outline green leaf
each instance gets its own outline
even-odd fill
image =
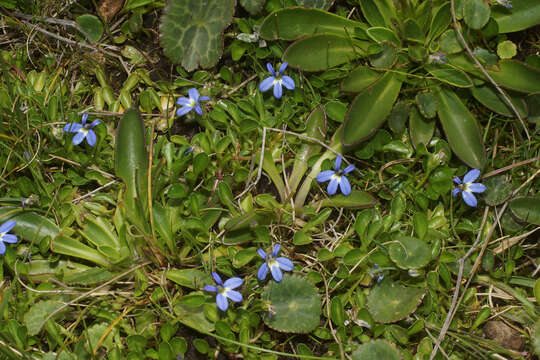
[[[521,221],[533,224],[540,226],[540,197],[520,197],[512,200],[509,205],[510,209],[515,217]]]
[[[332,5],[334,1],[335,0],[296,0],[296,4],[300,6],[302,6],[321,9],[324,10],[328,10]]]
[[[476,120],[459,98],[453,91],[445,88],[441,88],[433,93],[438,100],[438,114],[448,141],[454,153],[464,162],[472,168],[483,169],[486,159],[480,128]]]
[[[487,188],[483,195],[484,199],[487,204],[491,206],[495,206],[499,205],[503,203],[508,199],[512,192],[512,184],[506,181],[504,176],[495,176],[486,179],[483,183]]]
[[[121,249],[120,243],[117,235],[113,233],[109,225],[100,217],[96,218],[92,216],[87,216],[83,230],[81,231],[81,235],[90,243],[97,247],[107,247],[112,249],[110,260],[117,263],[122,257],[122,251],[125,257],[128,255],[127,248]]]
[[[50,300],[45,301],[40,301],[31,306],[29,310],[25,313],[24,318],[24,322],[28,331],[28,335],[33,336],[38,334],[41,329],[41,325],[46,318],[54,311],[62,305],[56,301]]]
[[[304,71],[321,71],[365,56],[367,50],[368,42],[351,39],[343,36],[331,34],[318,34],[309,36],[296,41],[288,47],[283,55],[283,60],[289,63],[289,66],[300,69]]]
[[[80,258],[94,263],[105,267],[111,266],[107,258],[103,256],[100,252],[76,240],[69,237],[63,235],[59,235],[51,241],[51,251],[60,254]]]
[[[516,56],[517,54],[517,48],[515,44],[511,41],[510,40],[506,40],[501,42],[500,42],[497,47],[497,52],[498,56],[502,59],[510,59]]]
[[[205,285],[211,284],[213,281],[211,277],[207,274],[199,270],[193,269],[183,269],[179,270],[175,269],[173,270],[169,270],[165,272],[165,277],[170,280],[182,286],[197,290],[201,289]]]
[[[360,92],[367,88],[378,80],[382,77],[382,73],[374,70],[367,66],[359,66],[354,70],[342,81],[341,86],[341,91],[346,92]]]
[[[271,281],[264,289],[262,295],[262,300],[268,304],[269,310],[264,317],[264,322],[270,327],[278,331],[294,333],[308,333],[317,327],[320,323],[321,307],[321,299],[314,285],[307,280],[298,276],[285,274],[280,282]]]
[[[423,44],[425,40],[425,35],[421,28],[418,24],[414,19],[407,19],[404,25],[404,35],[406,40],[415,42],[421,44]]]
[[[358,190],[352,190],[350,194],[347,196],[340,194],[321,200],[316,206],[325,207],[346,208],[357,209],[373,207],[376,203],[376,199],[369,193]]]
[[[181,302],[174,305],[174,312],[178,317],[176,320],[180,321],[183,324],[192,328],[200,331],[206,333],[214,331],[215,325],[213,322],[209,321],[205,313],[204,309],[204,305],[198,306],[196,307],[190,306]]]
[[[409,116],[409,130],[412,144],[416,149],[419,144],[423,144],[427,146],[433,135],[435,127],[435,120],[428,120],[421,116],[420,113],[416,107],[412,107]]]
[[[367,307],[374,320],[381,323],[392,323],[403,319],[413,312],[421,302],[426,290],[424,288],[406,287],[385,279],[381,283],[376,285],[371,291],[367,298]]]
[[[250,13],[251,15],[255,15],[261,11],[266,1],[267,0],[240,0],[240,3],[244,9]]]
[[[522,62],[514,60],[501,60],[496,68],[492,70],[488,70],[488,72],[495,82],[506,88],[520,92],[531,93],[540,93],[540,69],[529,66]]]
[[[367,27],[365,24],[349,20],[345,18],[322,10],[296,7],[277,10],[266,17],[261,25],[260,32],[260,36],[267,40],[275,40],[279,39],[288,40],[295,40],[308,35],[312,35],[320,33],[327,33],[345,36],[350,36],[355,33],[355,28],[360,27]]]
[[[399,46],[401,43],[397,35],[391,30],[385,27],[371,27],[366,29],[366,33],[373,41],[378,42],[382,42],[387,41]]]
[[[424,66],[428,72],[438,80],[456,87],[468,88],[473,86],[473,83],[469,76],[463,71],[452,66],[447,64],[442,64],[430,65],[428,64]]]
[[[506,102],[500,93],[490,86],[486,85],[482,86],[477,86],[470,89],[471,93],[475,99],[490,110],[507,117],[515,117],[515,114],[512,110],[506,103]],[[522,118],[527,117],[527,104],[523,98],[514,96],[507,94]]]
[[[464,50],[464,48],[462,44],[458,38],[456,33],[454,29],[449,29],[442,34],[440,38],[440,44],[442,52],[446,54],[446,55],[458,53]]]
[[[424,117],[430,119],[435,117],[437,112],[437,102],[435,97],[429,92],[425,93],[421,93],[417,94],[416,98],[415,98],[418,109]]]
[[[398,96],[402,83],[394,73],[388,72],[378,81],[374,85],[360,93],[353,101],[344,122],[341,134],[341,141],[344,146],[348,146],[355,145],[373,135],[382,124],[391,111],[394,103]]]
[[[231,23],[237,0],[208,0],[203,2],[198,0],[169,0],[167,6],[163,11],[160,27],[160,40],[166,56],[175,64],[180,64],[188,71],[192,71],[200,67],[207,68],[214,66],[221,56],[223,49],[223,42],[222,35],[225,28]]]
[[[375,340],[363,344],[359,346],[357,350],[352,354],[352,360],[400,360],[401,358],[399,352],[394,345],[384,340]]]
[[[373,46],[373,48],[379,48],[381,50],[369,56],[370,63],[374,67],[383,69],[390,68],[395,64],[398,59],[398,50],[396,46],[391,43],[386,42],[379,45]]]
[[[473,29],[478,30],[482,28],[486,25],[489,20],[490,16],[490,7],[487,3],[482,0],[464,0],[464,18],[465,22],[469,27]]]
[[[448,1],[436,9],[433,16],[431,21],[429,33],[427,39],[429,41],[435,39],[443,33],[447,29],[451,22],[452,17],[450,10],[451,7],[449,2]]]
[[[389,245],[389,256],[397,265],[399,267],[403,269],[418,269],[423,267],[428,264],[431,259],[431,249],[424,241],[408,236],[399,235],[394,237],[394,242]]]
[[[520,31],[530,27],[537,26],[540,22],[540,2],[536,0],[517,0],[512,2],[512,8],[508,9],[502,6],[496,6],[492,8],[492,16],[497,23],[499,34]]]
[[[392,27],[393,25],[392,19],[396,19],[396,11],[394,6],[391,0],[363,0],[359,2],[363,14],[366,19],[371,26]]]
[[[535,324],[534,325],[533,335],[532,340],[532,344],[536,355],[540,355],[540,320],[537,320]],[[537,300],[540,301],[540,299]]]
[[[0,222],[4,222],[8,220],[12,220],[16,221],[16,225],[13,230],[14,233],[23,238],[36,243],[47,237],[52,239],[60,233],[60,230],[55,223],[43,216],[30,211],[19,209],[21,208],[9,207],[2,207],[0,210]]]
[[[95,42],[99,41],[103,34],[103,26],[100,20],[96,16],[88,14],[79,16],[75,19],[77,23],[86,34],[87,34],[91,41]]]

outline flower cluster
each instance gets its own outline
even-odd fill
[[[477,200],[473,193],[481,193],[486,190],[486,186],[480,183],[472,183],[480,176],[480,170],[476,169],[473,169],[467,172],[463,178],[463,182],[459,177],[455,176],[453,180],[459,187],[452,189],[452,196],[455,197],[461,192],[462,197],[466,204],[472,207],[476,207],[477,203]]]
[[[334,195],[339,187],[343,195],[349,195],[351,192],[351,186],[349,180],[344,176],[355,169],[354,165],[349,165],[343,170],[339,169],[341,168],[342,156],[337,156],[335,160],[335,165],[334,170],[328,170],[320,172],[315,179],[319,182],[323,182],[330,181],[327,187],[327,190],[330,195]]]
[[[13,220],[10,220],[0,225],[0,254],[4,254],[6,250],[6,247],[4,243],[10,243],[12,244],[17,242],[18,240],[17,236],[9,233],[14,227],[17,223]]]
[[[96,125],[100,124],[100,121],[96,119],[91,123],[87,123],[88,115],[87,113],[84,113],[81,120],[82,124],[76,123],[69,123],[64,126],[63,131],[65,132],[76,133],[72,140],[73,145],[78,145],[85,139],[90,146],[94,147],[97,139],[95,132],[92,130]]]

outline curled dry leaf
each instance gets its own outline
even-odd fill
[[[122,8],[124,1],[125,0],[101,0],[99,4],[99,8],[98,9],[100,13],[103,17],[105,21],[109,22]]]

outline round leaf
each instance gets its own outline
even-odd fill
[[[397,264],[397,266],[403,269],[418,269],[428,264],[431,259],[431,248],[423,241],[412,237],[404,236],[397,236],[394,243],[390,244],[389,251],[390,258]]]
[[[75,19],[77,23],[90,39],[91,41],[95,42],[99,41],[103,34],[103,26],[100,20],[96,16],[88,14],[79,16]]]
[[[415,310],[420,303],[425,293],[425,289],[421,288],[407,287],[400,285],[389,280],[383,280],[380,284],[376,285],[371,291],[367,299],[367,307],[374,320],[381,323],[390,323],[398,321],[405,318]]]
[[[540,197],[523,197],[521,198],[517,198],[511,201],[509,206],[513,214],[521,221],[533,224],[540,226]]]
[[[394,345],[384,340],[377,340],[368,342],[361,345],[352,355],[352,360],[400,360],[401,357],[398,351]]]
[[[498,56],[502,59],[510,59],[517,55],[517,48],[515,44],[511,41],[509,39],[498,44],[497,48],[497,52]]]
[[[485,26],[489,20],[490,16],[490,7],[485,1],[481,0],[465,0],[464,5],[464,19],[466,24],[473,29],[478,30]]]

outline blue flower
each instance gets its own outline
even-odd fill
[[[267,68],[272,76],[268,77],[262,81],[259,88],[261,92],[265,92],[273,86],[273,93],[275,98],[280,99],[283,92],[282,85],[290,90],[294,90],[295,86],[294,80],[290,77],[283,74],[289,63],[284,62],[286,63],[282,63],[277,74],[270,63],[267,63]]]
[[[96,125],[100,124],[100,120],[95,120],[91,123],[87,123],[88,114],[84,113],[82,116],[82,124],[76,123],[69,123],[64,126],[63,131],[66,132],[76,133],[72,140],[73,145],[78,145],[86,138],[87,143],[91,146],[94,146],[96,142],[96,133],[92,130]]]
[[[496,0],[498,4],[503,6],[507,8],[511,8],[513,7],[510,0]]]
[[[227,298],[235,302],[241,302],[243,299],[241,293],[237,291],[232,290],[237,288],[243,284],[243,280],[238,277],[234,277],[227,280],[223,282],[220,276],[215,272],[211,272],[214,280],[218,286],[208,285],[204,286],[203,290],[217,293],[216,299],[216,303],[219,309],[223,311],[226,311],[228,307],[228,303]]]
[[[348,180],[344,175],[350,172],[355,169],[355,165],[348,165],[344,170],[340,170],[341,166],[342,156],[337,156],[335,160],[335,170],[328,170],[320,172],[315,179],[319,182],[325,182],[330,180],[330,183],[328,185],[327,190],[330,195],[334,195],[336,192],[339,184],[341,191],[344,195],[349,195],[351,191],[351,186]]]
[[[189,98],[183,97],[178,98],[177,104],[183,106],[177,110],[177,116],[182,116],[188,113],[194,109],[198,114],[202,116],[203,112],[200,105],[200,101],[210,101],[211,99],[207,96],[200,96],[198,91],[194,88],[188,89]]]
[[[440,52],[436,52],[429,56],[430,62],[434,63],[435,62],[441,64],[447,64],[447,61],[446,56],[444,53]]]
[[[6,247],[4,243],[16,243],[18,240],[17,236],[9,233],[13,228],[16,224],[16,222],[12,220],[10,220],[0,225],[0,254],[4,254],[6,250]]]
[[[486,186],[480,183],[473,183],[479,176],[481,170],[473,169],[466,173],[462,182],[458,176],[454,177],[453,181],[459,186],[452,190],[452,194],[455,198],[461,191],[462,197],[466,204],[472,207],[476,207],[477,203],[477,200],[473,193],[481,193],[486,190]]]
[[[260,281],[265,280],[267,276],[269,269],[275,281],[280,282],[282,279],[282,270],[287,271],[293,270],[294,266],[291,260],[284,257],[277,257],[280,248],[280,244],[275,244],[273,250],[272,254],[266,254],[264,250],[260,248],[257,251],[260,257],[266,261],[259,267],[257,276]]]

